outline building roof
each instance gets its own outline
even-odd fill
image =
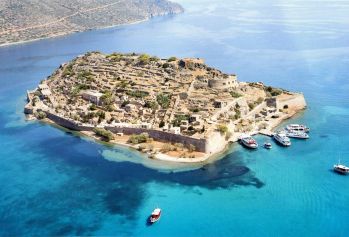
[[[87,90],[82,93],[90,96],[100,97],[104,95],[103,94],[97,91],[91,90]]]

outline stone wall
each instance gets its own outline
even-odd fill
[[[59,116],[49,112],[46,112],[47,118],[51,120],[57,124],[61,126],[72,130],[81,131],[93,131],[94,127],[92,126],[86,126],[77,124],[76,122]]]
[[[107,126],[104,128],[114,133],[123,133],[127,135],[146,133],[148,133],[150,137],[151,137],[156,140],[164,141],[174,143],[181,143],[187,146],[191,144],[195,146],[197,151],[204,152],[206,152],[206,139],[198,139],[178,134],[174,134],[157,130],[144,129],[140,128],[118,127],[109,127]]]

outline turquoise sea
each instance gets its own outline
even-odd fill
[[[0,236],[192,236],[290,236],[349,237],[349,177],[332,173],[331,166],[340,159],[349,166],[349,0],[235,0],[178,0],[187,11],[180,15],[155,18],[141,24],[91,31],[67,36],[0,48]],[[25,101],[26,90],[34,88],[40,80],[51,74],[60,64],[88,51],[96,50],[108,53],[115,51],[128,52],[145,52],[163,57],[175,56],[205,58],[208,64],[230,73],[236,73],[241,81],[261,81],[271,85],[305,93],[309,108],[288,122],[304,123],[311,127],[310,139],[306,141],[294,141],[291,147],[283,148],[276,145],[269,151],[261,148],[255,151],[246,150],[237,144],[232,146],[222,159],[203,167],[171,167],[162,163],[156,168],[137,153],[127,149],[99,144],[69,131],[38,122],[27,122],[22,112]],[[162,220],[149,227],[145,222],[149,214],[158,204],[163,210]],[[259,142],[264,143],[265,137],[256,137]]]

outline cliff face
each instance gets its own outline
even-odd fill
[[[183,12],[183,8],[179,4],[164,0],[58,0],[5,0],[0,2],[0,45],[4,44],[30,40],[67,34],[73,32],[135,22],[148,19],[155,16],[170,14],[175,14]]]

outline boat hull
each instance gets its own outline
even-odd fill
[[[348,174],[349,173],[349,169],[342,169],[335,166],[334,166],[333,170],[337,173],[344,175]]]
[[[274,137],[274,139],[278,144],[282,146],[287,147],[291,146],[291,143],[290,142],[288,143],[283,142]]]
[[[243,141],[239,142],[245,147],[249,149],[257,149],[258,147],[258,145],[253,145],[247,144]]]

